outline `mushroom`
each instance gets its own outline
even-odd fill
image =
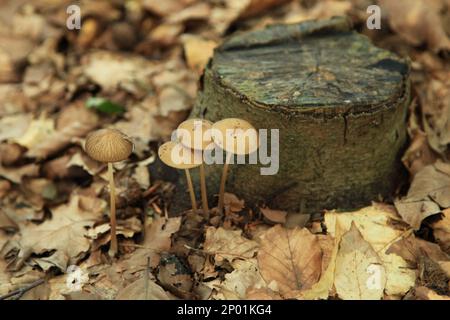
[[[201,156],[201,152],[189,149],[184,146],[179,142],[170,141],[165,143],[159,147],[158,154],[162,162],[171,167],[178,169],[184,169],[187,181],[188,188],[190,196],[191,203],[193,211],[196,212],[197,208],[194,190],[189,170],[198,166],[202,163]]]
[[[212,140],[221,148],[227,152],[226,159],[223,170],[220,183],[218,206],[219,212],[223,212],[225,187],[229,165],[233,154],[242,155],[246,155],[252,153],[258,149],[259,145],[256,129],[247,121],[237,118],[227,118],[214,123],[211,130]]]
[[[177,133],[177,137],[182,145],[195,151],[200,151],[203,160],[203,151],[214,146],[211,136],[211,132],[212,122],[202,119],[190,119],[183,122],[178,126]],[[200,180],[202,204],[203,211],[205,216],[208,216],[209,212],[209,207],[207,197],[206,180],[204,164],[202,160],[200,167]]]
[[[118,248],[116,230],[116,217],[115,194],[114,176],[113,167],[114,162],[122,161],[128,158],[132,152],[134,147],[133,143],[130,138],[121,132],[115,129],[100,129],[89,134],[86,138],[84,149],[89,156],[95,160],[108,164],[108,176],[110,188],[110,213],[111,235],[111,243],[109,251],[109,255],[113,257],[117,254]]]

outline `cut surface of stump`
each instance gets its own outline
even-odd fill
[[[273,175],[260,175],[260,168],[269,164],[231,164],[227,189],[252,204],[265,203],[272,207],[309,213],[334,208],[351,209],[367,204],[384,196],[391,195],[397,185],[401,171],[400,157],[406,138],[405,122],[407,106],[409,102],[409,63],[392,53],[373,45],[368,38],[353,31],[345,18],[334,18],[329,20],[311,21],[299,24],[270,26],[264,29],[235,35],[224,42],[215,52],[203,75],[201,91],[191,116],[204,118],[214,122],[226,118],[235,117],[247,120],[258,129],[279,129],[279,171]],[[209,190],[217,190],[221,165],[208,166]],[[269,134],[269,153],[274,146]]]

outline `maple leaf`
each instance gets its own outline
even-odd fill
[[[278,224],[264,233],[261,237],[261,245],[257,255],[259,268],[264,280],[268,283],[275,282],[279,290],[282,295],[291,291],[304,290],[308,289],[318,281],[321,273],[322,251],[316,236],[312,234],[306,229],[301,229],[297,227],[293,229],[285,229]]]

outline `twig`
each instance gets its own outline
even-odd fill
[[[45,278],[41,278],[24,287],[14,290],[11,292],[2,296],[0,296],[0,300],[5,300],[12,297],[15,297],[15,300],[17,300],[21,298],[26,292],[40,285],[45,282]]]

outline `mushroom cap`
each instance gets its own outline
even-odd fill
[[[130,138],[118,130],[114,129],[100,129],[89,134],[86,138],[84,149],[89,156],[95,160],[102,162],[116,162],[124,160],[128,158],[133,150],[134,146]]]
[[[176,134],[181,144],[188,148],[195,150],[203,150],[210,149],[214,147],[211,135],[212,122],[204,119],[188,119],[180,124],[177,129]]]
[[[259,145],[257,130],[247,121],[237,118],[228,118],[219,121],[213,124],[211,132],[212,138],[215,143],[224,150],[231,153],[239,155],[244,155],[252,153],[258,149]]]
[[[197,151],[187,148],[179,142],[170,141],[165,143],[159,147],[158,154],[162,162],[171,167],[179,169],[189,169],[197,167],[201,165],[202,161],[202,151]]]

